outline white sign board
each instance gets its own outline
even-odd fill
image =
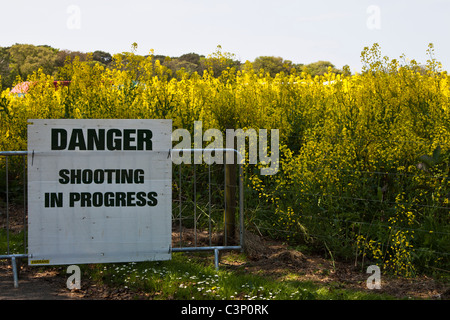
[[[28,129],[28,229],[29,265],[52,265],[163,260],[171,259],[171,251],[172,161],[168,156],[171,146],[172,120],[74,120],[70,119],[50,120],[29,120]]]

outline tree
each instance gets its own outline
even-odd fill
[[[177,58],[182,61],[186,61],[197,65],[200,65],[201,61],[201,58],[204,58],[204,56],[202,56],[196,53],[186,53],[188,54],[184,54]]]
[[[194,72],[198,72],[199,70],[199,65],[179,58],[173,58],[175,59],[170,59],[170,61],[165,61],[164,64],[165,65],[172,70],[172,74],[175,75],[178,70],[184,69],[187,73],[191,74]]]
[[[259,71],[264,70],[265,73],[269,73],[272,77],[281,72],[290,73],[290,72],[294,66],[291,60],[285,60],[281,57],[267,56],[260,56],[255,59],[253,63],[253,67],[255,71]]]
[[[11,77],[10,58],[9,47],[0,47],[0,79],[1,77],[0,87],[11,87],[14,81],[14,77]]]
[[[43,72],[50,75],[54,74],[56,70],[57,53],[54,49],[47,46],[37,46],[26,44],[15,44],[9,48],[10,58],[10,63],[11,75],[15,77],[20,76],[24,81],[27,77],[40,68],[42,68]]]
[[[311,75],[311,76],[322,75],[328,72],[330,67],[331,68],[331,72],[339,74],[342,74],[342,71],[334,67],[336,66],[330,62],[321,60],[316,62],[308,64],[303,67],[303,71]]]
[[[189,54],[184,54],[179,57],[178,56],[179,65],[183,68],[189,73],[196,72],[200,74],[202,74],[204,70],[204,68],[202,65],[202,60],[205,59],[205,56],[197,54],[198,53],[187,53]]]
[[[112,62],[112,55],[109,53],[103,51],[97,50],[95,51],[94,51],[92,55],[92,59],[95,61],[97,61],[107,66],[108,65]]]
[[[73,61],[77,56],[80,61],[86,61],[87,59],[87,54],[79,51],[62,50],[57,53],[57,56],[55,66],[58,68],[63,67],[67,60],[68,61]]]
[[[240,61],[236,59],[235,55],[231,53],[222,51],[222,47],[218,44],[216,51],[205,58],[200,58],[201,65],[203,68],[212,71],[214,76],[221,76],[222,72],[228,69],[238,69],[241,65]]]

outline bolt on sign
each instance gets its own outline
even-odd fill
[[[171,248],[172,162],[168,154],[171,147],[172,120],[84,120],[62,119],[54,120],[29,120],[28,129],[28,237],[30,265],[51,265],[166,260],[171,259]]]

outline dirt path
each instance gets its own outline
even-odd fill
[[[14,288],[13,274],[11,266],[4,260],[0,262],[0,300],[78,300],[83,298],[83,295],[76,292],[72,292],[66,288],[65,279],[58,274],[57,271],[40,271],[26,267],[21,270],[19,277],[19,288]]]

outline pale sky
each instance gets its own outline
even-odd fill
[[[376,42],[380,44],[383,55],[398,59],[402,54],[423,64],[427,61],[426,51],[429,43],[434,43],[436,60],[442,62],[445,70],[450,70],[450,0],[320,0],[312,1],[286,0],[260,1],[238,0],[121,0],[22,0],[18,1],[1,1],[0,46],[5,47],[16,43],[40,45],[46,44],[56,48],[87,52],[102,50],[112,54],[131,50],[132,42],[138,43],[138,54],[147,54],[153,48],[156,54],[175,56],[193,52],[205,55],[215,52],[217,45],[221,45],[223,51],[234,53],[240,61],[253,60],[260,55],[278,56],[296,63],[309,63],[321,60],[331,61],[338,69],[347,64],[354,72],[361,69],[360,54],[364,47]]]

